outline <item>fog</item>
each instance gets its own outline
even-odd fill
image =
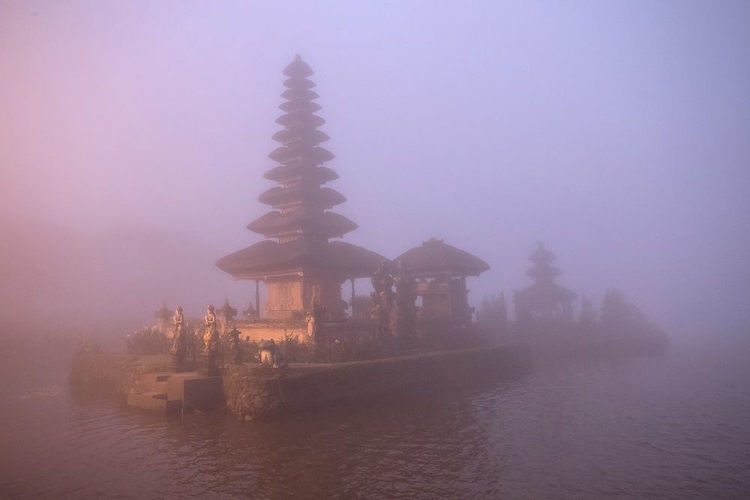
[[[557,255],[561,285],[599,301],[608,287],[616,287],[674,337],[748,331],[750,289],[750,5],[746,2],[475,2],[467,6],[453,2],[39,2],[0,1],[0,207],[3,241],[0,251],[0,311],[5,333],[23,325],[149,324],[162,301],[197,316],[207,304],[229,299],[241,311],[255,293],[251,282],[236,282],[213,265],[219,258],[262,239],[244,227],[268,210],[256,198],[274,184],[261,176],[275,164],[266,156],[274,149],[284,68],[298,53],[312,66],[333,161],[327,164],[341,176],[329,185],[348,198],[337,210],[361,226],[343,239],[392,258],[434,236],[485,259],[492,271],[470,281],[471,300],[527,286],[528,257],[539,239]]]

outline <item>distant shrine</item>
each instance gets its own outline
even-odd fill
[[[532,322],[556,322],[560,321],[573,322],[573,304],[576,294],[564,287],[554,283],[555,278],[563,272],[551,263],[557,258],[539,242],[537,247],[528,259],[534,264],[525,274],[534,280],[533,284],[519,291],[515,292],[514,297],[516,316],[517,321],[521,324],[528,324]]]
[[[256,310],[260,313],[259,282],[267,284],[268,296],[265,306],[265,317],[279,320],[301,318],[313,307],[320,307],[326,321],[339,321],[345,318],[348,305],[341,297],[342,283],[358,278],[371,276],[387,258],[364,248],[340,241],[330,241],[358,228],[352,220],[329,210],[347,200],[340,193],[323,185],[338,178],[338,174],[321,164],[334,158],[333,154],[319,145],[330,138],[318,129],[326,120],[314,114],[322,107],[313,101],[320,96],[311,90],[316,84],[308,78],[314,71],[298,56],[282,72],[289,78],[283,83],[287,90],[281,94],[286,101],[278,107],[285,113],[275,121],[285,128],[271,137],[282,145],[267,155],[280,165],[268,171],[264,177],[279,184],[260,195],[258,200],[274,209],[247,225],[251,231],[261,234],[267,239],[224,257],[217,262],[218,267],[236,279],[254,280],[256,284]]]

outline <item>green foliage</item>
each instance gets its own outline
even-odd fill
[[[289,363],[304,363],[309,362],[312,356],[312,350],[308,344],[300,342],[298,334],[285,333],[284,338],[279,343],[279,347],[284,358]]]
[[[126,351],[133,354],[168,354],[171,347],[171,340],[158,330],[151,328],[145,328],[126,337]]]

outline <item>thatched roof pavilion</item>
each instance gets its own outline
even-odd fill
[[[415,277],[432,277],[443,274],[454,276],[477,276],[490,269],[488,264],[472,254],[447,244],[442,240],[431,238],[430,240],[423,242],[421,246],[413,248],[394,259],[394,263],[399,266],[402,272]]]
[[[395,258],[393,264],[396,273],[417,279],[415,290],[417,298],[421,300],[420,323],[425,324],[433,323],[467,325],[471,323],[471,309],[468,304],[466,282],[467,276],[477,276],[490,269],[489,265],[479,258],[467,252],[447,244],[440,240],[433,238]]]

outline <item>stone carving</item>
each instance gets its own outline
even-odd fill
[[[416,282],[414,278],[405,274],[399,260],[397,276],[395,280],[396,291],[395,296],[395,311],[396,315],[395,328],[395,336],[404,341],[416,337],[416,321],[417,317],[416,304]]]
[[[173,366],[176,372],[185,371],[185,367],[188,349],[189,348],[188,335],[184,323],[184,319],[182,307],[178,306],[175,311],[174,315],[172,319],[173,323],[173,344],[170,352],[173,358]]]
[[[204,320],[204,334],[203,338],[205,346],[204,351],[204,355],[206,359],[205,372],[210,376],[218,375],[219,369],[218,365],[219,349],[219,336],[214,309],[214,305],[209,305]]]
[[[320,335],[322,316],[323,318],[324,308],[318,304],[317,298],[313,296],[308,313],[306,317],[307,331],[309,337],[314,340],[319,340],[323,337]]]
[[[287,365],[277,345],[273,339],[269,340],[261,340],[259,347],[259,354],[261,365],[268,366],[275,368],[286,368]]]
[[[243,362],[244,354],[242,349],[240,337],[239,338],[240,332],[234,326],[233,328],[228,334],[232,362],[236,364],[240,364]]]
[[[371,280],[374,291],[371,295],[372,303],[371,315],[372,319],[376,321],[378,326],[378,331],[381,336],[390,334],[392,330],[392,317],[395,295],[392,289],[394,283],[394,279],[388,271],[386,262],[384,260],[373,275]]]
[[[205,347],[204,351],[207,352],[218,348],[218,331],[216,321],[216,317],[213,305],[208,305],[207,312],[204,318],[204,341]]]

